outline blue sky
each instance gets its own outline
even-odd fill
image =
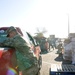
[[[40,28],[46,27],[45,28],[47,31],[47,33],[45,33],[45,36],[49,36],[51,34],[55,34],[57,38],[58,37],[67,37],[68,33],[68,14],[69,16],[69,22],[70,28],[70,32],[75,32],[75,1],[73,0],[0,0],[0,24],[1,28],[3,26],[18,26],[22,28],[26,31],[28,31],[32,34],[34,35],[35,32],[36,34],[36,29],[37,27]]]
[[[1,24],[4,25],[11,25],[8,23],[12,23],[12,24],[22,18],[22,17],[27,15],[27,11],[30,10],[31,10],[32,6],[33,8],[34,2],[35,0],[30,1],[32,0],[0,0],[0,12],[1,10],[0,15],[0,26]]]

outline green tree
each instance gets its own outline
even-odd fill
[[[48,32],[47,31],[45,28],[41,28],[40,30],[40,28],[36,28],[36,32],[37,31],[35,34],[37,35],[34,36],[36,40],[40,43],[41,39],[44,38],[45,38],[44,33]]]

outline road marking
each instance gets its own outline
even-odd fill
[[[53,63],[42,61],[42,63],[49,64],[49,65],[54,64],[63,64],[61,63]]]
[[[42,61],[42,62],[47,64],[51,64],[53,63]]]

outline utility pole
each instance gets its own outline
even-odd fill
[[[68,15],[68,38],[69,36],[70,30],[69,19],[69,13]]]

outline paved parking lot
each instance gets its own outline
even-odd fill
[[[42,56],[42,67],[40,73],[40,75],[51,75],[49,74],[50,72],[50,68],[51,64],[54,64],[52,63],[57,64],[62,64],[62,57],[58,57],[57,50],[55,49],[56,50],[51,50],[50,52],[45,54],[41,54]]]

